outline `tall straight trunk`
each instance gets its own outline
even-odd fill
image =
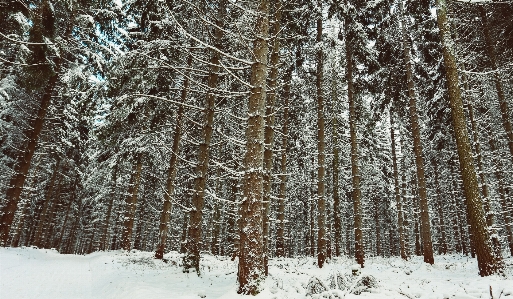
[[[439,220],[440,233],[441,237],[439,243],[439,254],[447,254],[447,247],[445,223],[445,219],[443,202],[440,190],[439,179],[439,169],[436,160],[433,160],[434,172],[435,185],[436,191]]]
[[[380,205],[379,197],[376,196],[373,201],[374,203],[374,211],[375,231],[376,253],[377,256],[380,256],[382,251],[381,250],[381,232],[379,220],[379,203]]]
[[[285,79],[287,83],[284,88],[284,102],[283,121],[281,153],[280,189],[277,215],[276,246],[276,257],[285,257],[285,205],[286,197],[287,169],[286,165],[287,159],[288,131],[288,115],[289,107],[288,109],[290,94],[291,74],[292,69],[290,69]]]
[[[413,207],[412,202],[407,200],[407,188],[406,165],[403,142],[403,138],[401,136],[400,141],[400,147],[402,152],[403,152],[401,160],[401,174],[402,172],[401,181],[401,201],[405,204],[401,207],[406,207],[409,211]],[[405,253],[409,258],[410,252],[410,248],[409,229],[410,225],[408,221],[408,213],[403,209],[403,228],[405,249]],[[401,133],[400,129],[398,133]]]
[[[399,5],[401,13],[401,28],[403,41],[404,57],[406,71],[409,100],[409,106],[412,129],[415,159],[417,170],[417,180],[420,205],[421,225],[423,248],[424,262],[431,264],[434,264],[434,259],[432,246],[430,222],[429,217],[429,209],[426,188],[425,170],[424,168],[423,149],[417,109],[415,89],[413,78],[413,68],[411,60],[410,47],[407,32],[403,6],[403,2],[399,0]]]
[[[470,243],[473,247],[472,238],[472,227],[469,226],[468,217],[469,210],[467,205],[465,203],[466,209],[465,213],[463,213],[461,205],[461,201],[459,197],[458,197],[461,187],[458,182],[460,178],[454,165],[454,161],[450,160],[448,164],[449,164],[451,172],[452,191],[453,195],[454,204],[454,208],[456,212],[458,220],[458,226],[456,227],[457,233],[460,238],[458,241],[460,246],[458,252],[467,255],[468,251],[466,239],[466,227],[469,231]],[[467,217],[463,216],[467,214]]]
[[[322,86],[323,84],[323,54],[322,47],[317,48],[316,91],[317,89],[317,149],[318,153],[317,164],[317,180],[318,224],[317,259],[319,268],[323,267],[326,257],[326,229],[325,225],[326,217],[325,186],[325,136],[324,103]],[[318,45],[322,43],[322,32],[323,26],[321,13],[319,13],[317,20],[317,35],[316,40]],[[318,0],[319,11],[322,11],[322,2]]]
[[[160,220],[159,231],[159,244],[156,251],[155,256],[156,259],[162,259],[163,257],[166,245],[171,214],[172,207],[171,198],[174,193],[175,181],[177,172],[178,158],[180,147],[180,143],[182,135],[182,127],[184,112],[184,105],[186,101],[189,87],[189,75],[192,62],[192,57],[190,54],[187,61],[188,70],[185,72],[184,83],[181,95],[181,103],[178,108],[173,138],[173,142],[170,162],[167,173],[166,188]]]
[[[125,215],[124,219],[122,239],[122,249],[129,251],[131,248],[133,229],[135,214],[137,203],[140,180],[142,169],[142,155],[144,154],[139,153],[135,162],[133,168],[131,175],[130,184],[128,190],[128,195],[126,199]]]
[[[335,79],[335,73],[333,73],[332,84],[332,95],[331,100],[333,113],[332,120],[332,133],[333,155],[332,169],[333,179],[333,216],[334,238],[333,242],[335,250],[335,256],[339,257],[341,254],[341,247],[342,231],[340,214],[339,175],[340,160],[339,153],[338,119],[337,110],[335,107],[338,101],[336,96],[335,87],[336,82]]]
[[[0,245],[6,245],[9,235],[11,227],[25,180],[27,176],[36,147],[38,143],[39,136],[43,127],[45,117],[51,101],[51,98],[57,83],[61,64],[59,59],[55,59],[55,67],[54,74],[50,77],[46,87],[41,98],[38,112],[30,129],[25,132],[28,142],[25,147],[16,158],[13,171],[13,175],[9,181],[5,199],[5,204],[1,211],[0,226]]]
[[[43,227],[41,238],[41,244],[43,248],[49,248],[49,244],[52,236],[52,230],[54,226],[54,221],[58,207],[61,203],[60,197],[61,199],[62,180],[64,176],[60,175],[57,184],[57,188],[54,195],[51,201],[51,205],[48,211],[46,219],[46,223]]]
[[[69,201],[66,209],[64,221],[63,221],[61,229],[59,236],[58,245],[60,249],[61,247],[60,253],[63,247],[64,234],[66,229],[66,228],[68,220],[70,217],[70,213],[72,205],[76,198],[76,187],[72,193],[72,196]],[[75,187],[78,183],[78,179],[77,178],[75,181]],[[107,248],[106,246],[104,250],[108,249]]]
[[[403,216],[401,194],[400,195],[399,177],[397,159],[396,143],[395,138],[395,133],[394,114],[393,109],[390,109],[390,133],[391,137],[392,157],[394,177],[394,189],[397,209],[398,215],[398,228],[399,238],[400,254],[403,260],[407,260],[408,258],[405,242],[404,233]]]
[[[508,103],[506,99],[502,84],[502,80],[500,72],[498,68],[497,58],[495,48],[495,42],[491,33],[487,15],[486,9],[484,5],[479,6],[482,22],[482,26],[484,33],[486,45],[486,49],[488,57],[490,61],[490,65],[493,71],[494,80],[502,118],[503,124],[504,129],[508,140],[507,140],[509,148],[511,161],[513,162],[513,130],[511,122],[511,118],[509,110]]]
[[[447,5],[445,0],[436,0],[437,8],[438,25],[442,43],[446,74],[448,84],[450,104],[459,160],[463,181],[469,220],[472,230],[473,241],[477,256],[479,271],[481,276],[487,276],[497,272],[502,268],[501,263],[502,257],[494,255],[490,238],[489,233],[486,226],[482,200],[481,199],[470,143],[466,126],[466,118],[463,109],[463,105],[460,92],[457,66],[453,48],[453,43],[447,16]]]
[[[309,211],[309,236],[310,244],[309,242],[310,256],[315,257],[316,250],[315,243],[315,205],[314,198],[318,197],[314,187],[315,177],[315,172],[313,167],[314,165],[314,156],[312,155],[311,167],[310,178],[310,188]]]
[[[489,195],[489,190],[488,185],[486,181],[485,171],[483,165],[483,161],[479,139],[477,121],[475,120],[474,113],[473,105],[470,103],[467,104],[468,109],[468,113],[471,125],[472,134],[477,162],[479,176],[481,183],[486,223],[489,229],[492,233],[492,245],[494,246],[494,250],[500,255],[500,241],[498,240],[497,231],[494,227],[495,221],[495,215],[492,206],[491,199]],[[467,85],[466,81],[464,85]]]
[[[243,197],[241,209],[240,251],[239,255],[238,278],[239,285],[238,293],[256,295],[259,291],[259,285],[265,272],[263,260],[262,215],[264,156],[264,138],[267,65],[268,46],[267,41],[269,29],[268,15],[269,11],[269,0],[259,0],[254,30],[255,34],[252,53],[254,60],[251,69],[250,85],[252,86],[248,103],[248,117],[246,133],[246,152],[244,158],[244,166]]]
[[[218,199],[214,208],[212,220],[213,224],[212,229],[212,237],[210,247],[211,253],[214,255],[219,255],[220,242],[219,240],[221,228],[221,203]],[[216,197],[221,191],[221,184],[220,180],[221,170],[219,167],[217,170],[216,193]]]
[[[202,231],[201,226],[203,215],[204,200],[209,160],[209,150],[213,132],[214,112],[216,97],[216,89],[218,85],[220,65],[220,55],[217,51],[213,51],[210,63],[210,68],[208,78],[208,92],[205,99],[205,105],[203,119],[203,125],[201,138],[201,142],[199,146],[197,163],[195,169],[194,190],[191,203],[193,208],[190,213],[187,241],[187,253],[184,259],[184,267],[187,272],[189,268],[194,268],[199,276],[200,274],[199,267]],[[222,30],[222,21],[224,17],[226,0],[220,0],[218,21],[214,30],[214,44],[216,48],[222,49],[221,39],[223,35]]]
[[[511,219],[508,204],[506,200],[506,195],[504,185],[503,169],[501,161],[499,157],[499,153],[497,153],[496,141],[493,137],[489,139],[490,148],[494,156],[495,164],[495,176],[497,180],[499,197],[502,210],[502,213],[505,225],[505,229],[507,234],[508,246],[509,247],[511,256],[513,256],[513,229],[511,223]],[[493,241],[495,251],[500,253],[501,248],[500,243],[497,237],[491,240]]]
[[[349,115],[350,134],[351,146],[352,194],[354,213],[355,252],[355,258],[362,268],[364,267],[364,251],[362,225],[361,189],[360,188],[360,175],[358,163],[357,128],[357,121],[354,95],[353,74],[353,57],[352,46],[348,38],[346,38],[346,59],[347,63],[346,68],[346,75],[348,87]],[[346,18],[346,27],[349,27],[349,22]]]
[[[270,73],[269,90],[267,94],[266,105],[265,125],[264,140],[265,144],[264,157],[264,173],[263,177],[264,181],[263,216],[263,242],[264,266],[266,275],[268,275],[269,228],[269,212],[271,199],[272,175],[273,153],[272,149],[274,144],[275,103],[277,98],[277,82],[279,70],[279,54],[280,50],[281,18],[282,9],[280,0],[275,0],[273,5],[274,7],[274,19],[272,23],[272,32],[273,36],[272,43],[272,51],[270,59]]]
[[[29,192],[22,205],[21,214],[17,222],[17,226],[13,236],[12,235],[11,247],[18,247],[20,242],[21,234],[24,224],[25,226],[25,219],[30,215],[27,215],[30,207],[30,203],[35,192],[35,187],[40,168],[41,162],[40,158],[35,167],[30,184]]]
[[[108,247],[107,242],[109,238],[109,234],[108,234],[111,215],[112,213],[112,209],[117,190],[117,172],[118,168],[116,163],[112,171],[112,177],[110,190],[109,201],[107,209],[106,217],[105,222],[103,225],[103,229],[102,236],[100,242],[100,250],[106,250]]]
[[[49,213],[49,209],[51,205],[52,197],[56,179],[59,174],[60,159],[57,159],[53,173],[51,177],[45,197],[43,204],[43,208],[41,214],[37,228],[33,245],[39,248],[43,239],[43,234],[44,226],[46,222],[46,218]]]
[[[182,230],[180,248],[180,253],[186,253],[187,251],[187,235],[189,220],[189,214],[191,214],[187,211],[185,211],[184,214],[182,226]]]

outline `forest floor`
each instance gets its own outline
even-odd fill
[[[183,273],[180,266],[181,256],[174,251],[164,256],[167,262],[153,259],[153,253],[133,251],[129,254],[121,251],[99,252],[87,255],[62,255],[53,250],[26,248],[0,248],[0,299],[43,298],[61,299],[88,298],[114,299],[159,298],[174,299],[197,298],[249,298],[236,293],[237,285],[236,280],[237,262],[226,258],[204,255],[201,262],[201,278],[194,273]],[[479,277],[477,267],[477,261],[465,256],[447,255],[436,256],[434,265],[424,264],[421,257],[415,257],[406,262],[398,258],[368,258],[365,267],[356,276],[352,275],[353,260],[346,258],[333,259],[322,269],[317,269],[314,258],[274,259],[270,261],[269,276],[262,285],[263,291],[253,298],[267,299],[294,298],[483,298],[513,298],[513,258],[505,258],[506,270],[503,276]]]

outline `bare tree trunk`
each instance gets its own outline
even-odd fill
[[[34,238],[33,246],[40,247],[43,238],[42,233],[43,235],[43,229],[46,222],[46,217],[49,215],[48,210],[51,204],[52,197],[56,179],[58,175],[60,163],[60,159],[57,159],[53,173],[50,179],[49,185],[46,194],[43,205],[43,207],[35,235],[35,240]]]
[[[486,227],[483,207],[473,160],[471,147],[466,126],[466,119],[463,108],[459,86],[459,81],[450,28],[447,18],[447,5],[445,0],[436,0],[439,31],[442,43],[445,66],[448,85],[450,103],[458,153],[463,180],[463,184],[467,203],[469,220],[472,228],[472,234],[477,256],[479,271],[481,276],[487,276],[497,272],[502,268],[502,257],[494,255],[489,234]]]
[[[126,199],[125,215],[124,220],[124,224],[122,238],[122,248],[128,252],[131,248],[132,237],[135,214],[137,203],[140,180],[142,168],[142,155],[144,154],[139,153],[135,162],[133,168],[131,175],[130,184],[128,190],[128,195]]]
[[[108,248],[107,241],[109,238],[109,233],[108,233],[111,215],[112,213],[112,209],[117,190],[117,164],[115,164],[113,169],[112,172],[112,178],[111,187],[109,198],[110,196],[107,210],[105,222],[103,225],[103,231],[102,236],[100,242],[100,249],[98,250],[105,250]]]
[[[339,148],[338,122],[338,118],[336,106],[338,101],[336,94],[336,86],[335,73],[333,73],[332,82],[332,93],[331,100],[333,113],[332,120],[332,133],[333,155],[332,171],[333,177],[333,215],[334,237],[335,256],[339,257],[341,254],[341,247],[342,231],[340,213],[339,176],[340,174],[339,169],[340,165]]]
[[[280,184],[279,203],[277,215],[276,247],[276,257],[285,257],[285,239],[284,235],[285,231],[285,206],[286,197],[287,169],[286,165],[287,159],[288,130],[288,109],[290,94],[290,84],[292,69],[290,69],[285,79],[287,83],[284,88],[284,104],[283,121],[281,153],[281,161]]]
[[[415,158],[417,169],[417,178],[419,199],[420,203],[421,225],[423,248],[424,262],[431,264],[434,263],[429,215],[429,209],[426,188],[425,172],[424,167],[423,150],[420,131],[416,100],[415,88],[413,78],[413,68],[410,55],[410,47],[407,34],[403,5],[402,1],[399,1],[399,5],[401,12],[401,25],[404,53],[404,57],[406,69],[408,89],[409,99],[410,99],[409,106],[412,130]]]
[[[352,184],[352,195],[354,210],[354,221],[355,243],[355,258],[362,268],[364,267],[364,251],[362,227],[362,213],[361,200],[360,177],[358,162],[357,129],[357,123],[353,81],[353,56],[352,47],[348,38],[346,38],[346,54],[347,68],[346,73],[348,88],[349,112],[350,133],[351,145]],[[346,19],[346,26],[349,26],[349,21]]]
[[[9,182],[5,200],[5,205],[2,209],[2,213],[0,221],[0,245],[6,245],[8,240],[11,227],[20,197],[21,192],[31,164],[31,161],[38,143],[39,136],[43,126],[46,113],[50,104],[52,95],[57,82],[60,69],[60,59],[56,59],[54,74],[50,77],[40,102],[39,109],[32,126],[25,134],[28,140],[24,149],[17,157],[13,171],[14,173]]]
[[[446,239],[445,220],[443,201],[440,193],[439,176],[439,170],[437,162],[433,159],[435,185],[437,200],[439,219],[439,224],[440,228],[441,236],[439,247],[439,254],[447,254],[447,243]]]
[[[272,150],[274,143],[275,103],[277,98],[277,82],[279,70],[280,34],[281,36],[281,15],[282,9],[280,0],[275,0],[273,5],[274,7],[274,19],[272,23],[272,32],[273,36],[272,43],[272,51],[270,59],[270,73],[269,92],[267,93],[264,138],[265,145],[264,154],[264,173],[263,177],[264,181],[263,218],[263,244],[264,264],[265,274],[268,275],[269,228],[269,210],[271,198],[272,176],[273,152]]]
[[[325,225],[326,217],[325,186],[324,178],[325,176],[325,134],[324,105],[323,92],[322,88],[323,80],[323,54],[322,47],[318,47],[317,52],[316,88],[317,90],[317,148],[318,152],[317,167],[318,172],[317,183],[318,221],[318,230],[317,253],[318,267],[322,269],[326,258],[326,229]],[[320,12],[317,18],[317,36],[316,40],[318,44],[322,43],[322,15]],[[322,12],[322,2],[318,0],[319,11]]]
[[[199,276],[200,274],[199,267],[202,231],[201,226],[203,214],[204,200],[209,160],[209,149],[213,131],[214,113],[216,98],[215,90],[218,85],[220,65],[220,55],[217,51],[213,51],[210,63],[210,70],[208,78],[208,85],[209,89],[205,101],[204,115],[201,141],[198,151],[198,158],[195,170],[194,189],[193,196],[191,201],[193,208],[190,213],[187,241],[187,253],[184,259],[184,267],[187,272],[189,268],[194,268]],[[218,50],[222,48],[221,39],[223,35],[222,30],[222,21],[224,18],[226,0],[221,0],[219,7],[219,19],[217,26],[214,30],[215,46]]]
[[[497,59],[495,48],[495,43],[493,39],[488,21],[486,9],[484,5],[480,5],[479,7],[482,21],[483,25],[482,26],[484,33],[486,45],[487,54],[490,61],[490,65],[493,71],[495,84],[500,107],[503,124],[508,140],[508,144],[512,162],[513,162],[513,130],[511,122],[511,117],[509,111],[508,103],[505,96],[502,84],[502,79],[498,68]]]
[[[171,198],[174,193],[175,182],[178,166],[178,158],[180,147],[180,143],[182,135],[182,127],[184,112],[184,105],[186,101],[189,87],[189,76],[192,63],[192,57],[190,54],[187,61],[188,70],[185,72],[184,83],[181,95],[181,103],[178,108],[173,138],[172,152],[167,174],[166,187],[166,191],[164,194],[163,206],[160,218],[159,233],[159,244],[155,253],[155,259],[162,259],[163,257],[167,241],[168,231],[172,208]]]
[[[266,89],[267,71],[267,60],[268,50],[267,41],[269,29],[268,15],[269,11],[269,0],[259,0],[254,31],[256,35],[253,43],[253,52],[254,62],[251,68],[251,78],[250,83],[252,87],[248,104],[248,120],[246,134],[246,151],[244,159],[244,170],[243,198],[241,210],[240,251],[239,255],[238,278],[239,285],[238,293],[256,295],[259,291],[259,285],[265,272],[263,260],[262,217],[264,138]]]
[[[407,261],[408,257],[406,249],[404,234],[403,217],[401,194],[400,193],[399,178],[397,160],[397,153],[396,148],[395,133],[394,114],[393,109],[390,109],[390,133],[391,137],[392,157],[394,177],[394,187],[397,208],[398,216],[398,226],[399,238],[400,254],[403,259]]]

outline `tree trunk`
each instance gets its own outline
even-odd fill
[[[263,178],[264,182],[263,217],[263,249],[265,274],[268,275],[269,228],[269,211],[271,199],[272,175],[273,154],[272,150],[274,143],[275,104],[277,97],[277,82],[279,70],[280,35],[281,33],[281,15],[282,9],[280,0],[275,0],[273,5],[274,7],[274,19],[272,23],[272,32],[273,36],[272,43],[272,51],[270,59],[270,73],[269,92],[267,93],[265,121],[265,125],[264,140],[265,144],[264,155],[264,173]]]
[[[251,78],[250,83],[252,87],[248,104],[248,120],[246,134],[246,151],[244,159],[244,170],[245,168],[241,214],[240,247],[238,273],[238,280],[239,284],[238,293],[256,295],[259,291],[259,285],[265,272],[263,267],[262,232],[263,167],[264,149],[265,104],[266,96],[267,64],[268,47],[267,42],[269,27],[268,17],[269,9],[269,0],[259,0],[255,26],[256,37],[253,43],[253,52],[254,62],[251,68]]]
[[[123,227],[122,242],[122,248],[128,252],[131,248],[132,237],[135,214],[137,203],[140,180],[142,168],[142,155],[144,154],[139,153],[135,162],[133,168],[131,175],[130,183],[126,200],[125,214]]]
[[[40,247],[43,236],[43,232],[44,226],[46,222],[46,217],[49,215],[48,210],[51,204],[52,197],[56,179],[58,175],[60,163],[60,159],[57,159],[57,161],[52,175],[50,179],[49,185],[47,190],[43,205],[43,207],[35,235],[35,240],[34,238],[33,246]]]
[[[60,59],[56,59],[54,74],[50,77],[41,99],[38,112],[31,128],[25,132],[28,142],[25,147],[16,158],[15,166],[13,170],[14,174],[11,178],[9,182],[5,200],[5,205],[2,209],[2,213],[0,221],[0,245],[6,245],[8,240],[11,227],[20,197],[21,192],[27,175],[30,168],[32,158],[34,154],[38,141],[39,136],[43,127],[45,116],[51,101],[51,98],[58,79],[60,68]]]
[[[482,26],[484,33],[486,45],[487,54],[490,61],[490,65],[493,71],[496,90],[500,108],[503,124],[507,138],[510,153],[510,157],[513,163],[513,131],[509,109],[507,100],[506,100],[502,84],[502,79],[498,68],[497,59],[495,48],[495,42],[490,31],[490,27],[488,22],[487,13],[484,5],[480,5],[479,7],[482,21],[483,25]]]
[[[317,149],[318,151],[317,166],[318,173],[317,180],[318,224],[317,258],[319,268],[323,267],[326,257],[326,229],[325,225],[326,217],[325,186],[324,178],[325,176],[325,136],[324,103],[322,86],[323,82],[323,53],[322,48],[320,45],[317,51],[317,63],[316,78],[317,100]],[[317,34],[316,41],[319,46],[322,42],[322,31],[323,27],[322,18],[322,14],[317,16]],[[319,11],[322,11],[322,2],[318,0]]]
[[[279,202],[277,216],[276,246],[276,257],[285,257],[285,239],[284,235],[285,231],[285,205],[286,197],[287,169],[286,165],[287,159],[288,130],[288,113],[289,109],[288,107],[290,95],[290,85],[292,69],[290,69],[285,79],[287,83],[284,88],[284,104],[283,121],[281,153],[281,161],[280,184]]]
[[[439,169],[436,161],[434,160],[433,159],[434,172],[435,186],[436,190],[437,202],[439,218],[439,224],[440,228],[441,236],[439,247],[439,254],[447,254],[447,243],[446,238],[445,221],[443,201],[440,193],[439,176]]]
[[[332,84],[332,96],[331,98],[333,114],[332,119],[332,133],[333,155],[332,171],[333,175],[333,215],[334,237],[335,256],[339,257],[341,254],[341,247],[342,231],[340,214],[339,175],[340,160],[339,153],[338,118],[336,104],[338,101],[336,94],[336,86],[335,73],[333,73]]]
[[[390,133],[391,137],[392,157],[394,177],[394,187],[397,208],[398,216],[398,226],[399,238],[400,254],[403,259],[407,261],[408,257],[406,249],[404,234],[403,215],[401,197],[400,191],[398,170],[397,159],[396,144],[395,137],[395,133],[394,114],[393,109],[390,109]]]
[[[214,113],[216,98],[216,90],[218,83],[220,66],[220,55],[217,51],[213,51],[210,63],[210,70],[208,78],[208,85],[209,89],[205,101],[204,115],[201,141],[198,151],[198,158],[195,170],[194,189],[193,196],[191,201],[193,208],[190,213],[187,241],[187,253],[184,259],[184,267],[187,272],[189,268],[195,268],[197,275],[200,275],[199,267],[202,231],[201,227],[203,212],[205,191],[209,160],[209,149],[213,131]],[[221,39],[223,35],[222,28],[222,22],[224,17],[226,0],[221,0],[219,7],[219,15],[217,25],[214,30],[214,41],[216,49],[222,49]]]
[[[501,269],[501,256],[495,256],[491,245],[489,233],[486,227],[483,207],[473,160],[471,147],[466,126],[466,118],[463,109],[463,105],[460,94],[458,73],[449,24],[447,18],[447,6],[445,0],[436,0],[439,31],[442,43],[444,60],[448,85],[451,111],[463,182],[469,219],[472,229],[472,234],[477,256],[479,271],[481,276],[487,276],[497,272]]]
[[[159,244],[156,251],[155,256],[156,259],[162,259],[165,251],[172,208],[171,198],[174,193],[175,182],[178,166],[178,158],[180,147],[180,143],[182,135],[182,125],[184,113],[184,105],[179,104],[176,119],[170,163],[167,171],[166,190],[164,197],[163,206],[160,218],[159,233]],[[181,103],[185,104],[187,97],[189,85],[189,76],[192,63],[192,57],[190,54],[187,61],[188,70],[185,72],[184,83],[181,95]]]
[[[105,222],[103,225],[103,231],[102,236],[100,242],[100,250],[105,250],[109,247],[107,247],[107,242],[109,238],[109,234],[108,233],[110,220],[112,212],[113,203],[116,196],[117,184],[117,165],[116,163],[113,169],[112,178],[112,179],[109,202],[108,204]]]
[[[355,102],[354,97],[353,74],[353,56],[352,47],[348,38],[346,38],[346,59],[347,63],[346,68],[346,75],[348,87],[349,115],[350,130],[351,150],[352,180],[352,195],[354,211],[355,252],[355,258],[362,268],[364,267],[364,251],[362,227],[362,213],[361,200],[360,177],[358,162],[357,132],[357,122]],[[346,28],[350,25],[348,20],[346,18]]]
[[[415,89],[413,78],[413,68],[410,55],[410,47],[407,34],[403,5],[402,1],[399,1],[399,5],[401,13],[401,27],[403,42],[405,66],[406,68],[407,80],[409,99],[409,106],[412,129],[413,142],[414,146],[415,159],[417,170],[417,176],[418,190],[420,205],[421,225],[423,248],[424,262],[431,264],[434,263],[429,215],[429,209],[426,188],[425,172],[424,167],[423,150],[417,109]]]

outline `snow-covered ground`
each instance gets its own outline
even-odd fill
[[[202,276],[198,277],[195,273],[182,273],[179,253],[170,253],[165,256],[168,262],[153,259],[153,252],[133,252],[129,254],[119,251],[94,253],[86,256],[62,255],[52,250],[25,248],[0,248],[0,299],[43,298],[59,299],[90,298],[121,298],[125,299],[148,298],[154,299],[217,298],[249,298],[236,293],[236,261],[205,255],[202,260]],[[270,275],[263,284],[263,290],[256,298],[396,298],[491,298],[490,287],[494,298],[513,298],[513,258],[505,259],[506,267],[505,276],[478,277],[476,260],[461,256],[436,256],[434,266],[423,263],[422,258],[414,257],[406,263],[399,258],[368,258],[364,269],[356,276],[352,275],[353,260],[344,258],[333,260],[322,269],[317,268],[313,258],[271,260]],[[370,275],[375,278],[377,285],[360,293],[362,285],[357,282]],[[318,292],[309,292],[314,281],[319,281],[314,287]],[[339,277],[335,285],[333,277]]]

